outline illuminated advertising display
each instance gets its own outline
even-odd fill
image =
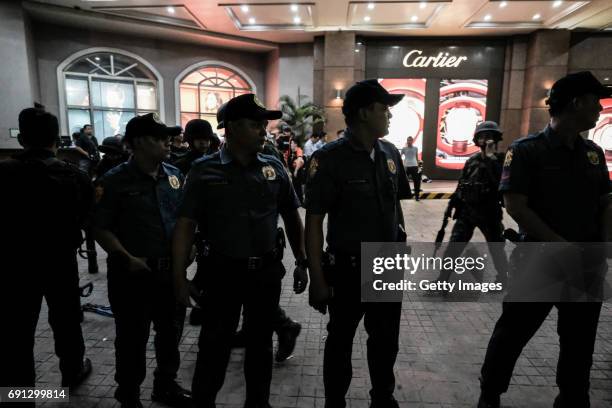
[[[457,170],[462,169],[469,156],[476,152],[480,149],[473,142],[473,133],[478,123],[484,121],[486,114],[487,80],[451,80],[445,79],[440,82],[440,92],[437,127],[437,139],[435,163],[438,167]]]
[[[595,127],[589,131],[588,138],[592,140],[600,146],[604,151],[608,169],[608,170],[612,178],[612,98],[599,100],[603,108],[598,121]]]
[[[389,134],[384,138],[392,143],[399,149],[405,146],[407,137],[412,136],[414,140],[414,145],[418,148],[420,160],[422,151],[424,122],[426,79],[379,79],[380,84],[392,94],[404,94],[405,96],[399,103],[390,109],[392,116],[389,128]]]

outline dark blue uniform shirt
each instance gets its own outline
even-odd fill
[[[325,145],[314,153],[309,165],[305,204],[307,211],[312,214],[329,214],[327,238],[328,245],[332,251],[349,254],[360,254],[361,242],[397,242],[401,237],[399,225],[403,223],[403,215],[399,200],[413,197],[411,192],[399,152],[395,146],[384,140],[378,139],[374,146],[374,161],[371,157],[371,153],[357,146],[353,141],[351,132],[347,130],[344,137]]]
[[[572,149],[564,145],[552,129],[548,126],[543,131],[515,141],[510,147],[506,155],[499,191],[523,194],[528,197],[528,206],[553,230],[565,239],[572,242],[601,242],[601,197],[611,191],[609,176],[603,150],[591,141],[578,137]],[[536,241],[538,237],[530,237]]]
[[[228,149],[224,146],[220,151],[197,160],[193,164],[185,185],[185,196],[180,212],[180,216],[195,220],[203,238],[210,244],[213,251],[235,258],[244,258],[263,255],[273,250],[276,242],[278,215],[299,208],[299,203],[288,175],[282,163],[274,157],[257,153],[257,158],[245,167],[233,159]]]
[[[160,163],[158,176],[154,178],[140,170],[131,158],[130,160],[108,171],[101,180],[103,191],[96,208],[94,222],[96,227],[113,232],[129,253],[134,256],[152,258],[169,256],[171,249],[170,244],[177,217],[177,213],[182,197],[183,176],[177,168],[166,163]]]

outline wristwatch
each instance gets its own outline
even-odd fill
[[[307,268],[308,266],[308,260],[306,259],[296,259],[295,264],[295,266],[303,268]]]

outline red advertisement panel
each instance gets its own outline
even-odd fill
[[[612,179],[612,98],[599,100],[603,108],[598,121],[595,127],[589,131],[588,138],[592,140],[600,146],[604,151],[610,176]]]
[[[392,143],[399,149],[405,146],[407,137],[411,135],[414,139],[414,145],[418,148],[420,160],[422,151],[424,120],[425,101],[426,79],[379,79],[380,84],[392,94],[404,94],[405,96],[399,103],[390,109],[392,116],[389,128],[389,134],[384,138]]]
[[[438,116],[436,159],[436,166],[447,169],[457,170],[462,169],[469,156],[479,150],[472,140],[474,131],[478,123],[485,121],[486,108],[487,80],[461,80],[443,79],[440,85],[440,102]]]

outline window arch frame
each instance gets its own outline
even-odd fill
[[[157,82],[157,101],[159,114],[163,121],[165,116],[164,80],[159,71],[148,61],[135,53],[121,49],[109,47],[91,47],[79,51],[72,54],[63,60],[58,66],[56,72],[58,91],[60,128],[61,134],[70,136],[70,132],[68,128],[68,107],[66,97],[66,68],[80,59],[90,54],[103,53],[117,54],[134,60],[140,63],[150,71],[154,75]]]
[[[180,72],[175,79],[174,89],[175,91],[175,123],[181,126],[181,113],[180,88],[181,82],[190,74],[200,69],[210,67],[220,67],[232,71],[242,77],[249,85],[253,94],[257,95],[257,87],[251,77],[238,67],[229,63],[217,60],[205,60],[193,64],[187,67]]]

